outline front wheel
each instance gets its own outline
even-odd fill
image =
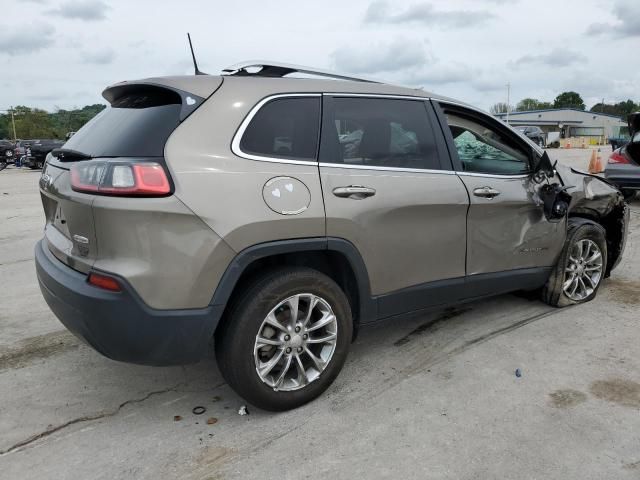
[[[607,262],[607,247],[605,231],[601,226],[591,221],[579,219],[580,220],[570,220],[565,246],[551,275],[543,289],[543,300],[552,306],[561,307],[589,301],[595,297],[606,272]]]
[[[215,337],[216,356],[222,375],[234,390],[253,405],[269,411],[282,411],[298,407],[314,399],[330,386],[342,368],[347,355],[352,335],[352,319],[350,306],[344,293],[332,279],[317,271],[307,268],[284,268],[271,271],[254,281],[235,301]]]

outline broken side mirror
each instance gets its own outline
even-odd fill
[[[571,195],[567,193],[567,190],[574,187],[570,186],[562,187],[558,184],[547,184],[540,187],[539,195],[543,202],[543,208],[545,216],[549,222],[557,222],[566,216],[568,211],[571,200]]]
[[[534,163],[533,168],[533,178],[537,183],[541,183],[547,179],[554,177],[556,173],[555,168],[556,163],[552,164],[552,163],[546,151],[545,151],[541,157]]]

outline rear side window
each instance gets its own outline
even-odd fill
[[[422,101],[372,98],[333,98],[323,132],[323,140],[320,162],[364,166],[425,169],[440,169],[440,164],[434,136],[425,105]]]
[[[240,148],[243,153],[267,157],[308,160],[316,160],[319,137],[320,113],[320,97],[285,97],[272,100],[261,107],[251,120],[242,137],[240,144]]]
[[[123,94],[112,100],[111,106],[101,112],[69,139],[63,148],[77,151],[93,157],[162,157],[167,139],[180,122],[181,98],[176,92],[158,87],[146,86],[135,91]]]

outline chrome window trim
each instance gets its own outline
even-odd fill
[[[341,97],[339,98],[350,97],[380,98],[401,99],[419,101],[429,101],[431,97],[413,96],[400,95],[388,94],[377,94],[359,93],[337,92],[323,92],[321,96]]]
[[[244,152],[240,147],[241,140],[248,126],[256,114],[264,105],[272,100],[280,98],[296,97],[309,98],[307,97],[316,98],[323,96],[319,93],[286,93],[270,95],[264,98],[254,105],[240,125],[232,140],[231,149],[235,155],[245,159],[277,163],[300,165],[307,165],[318,166],[317,160],[300,160],[277,157],[262,156]]]
[[[392,167],[357,165],[338,163],[319,162],[320,167],[330,168],[353,169],[363,170],[386,171],[397,172],[420,173],[436,174],[455,175],[456,172],[449,170],[423,169],[413,168]]]
[[[456,171],[455,174],[461,176],[483,177],[487,178],[518,179],[530,177],[531,173],[521,174],[503,174],[505,175],[498,174],[480,173],[474,172]]]

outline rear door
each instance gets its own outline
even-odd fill
[[[445,144],[432,108],[427,100],[409,98],[324,95],[322,137],[319,159],[321,179],[325,203],[327,236],[347,239],[354,244],[362,256],[368,271],[372,294],[378,297],[379,316],[383,317],[444,302],[446,298],[431,291],[431,295],[424,292],[436,282],[446,280],[463,281],[465,266],[467,194],[462,182],[452,171]]]
[[[440,118],[444,126],[457,172],[467,188],[470,198],[467,228],[467,273],[472,281],[473,275],[506,272],[515,275],[517,269],[525,276],[529,273],[536,275],[536,269],[553,265],[563,246],[566,234],[566,221],[550,223],[546,218],[537,194],[538,185],[532,179],[532,164],[533,147],[501,123],[489,116],[476,111],[455,105],[440,103]]]

